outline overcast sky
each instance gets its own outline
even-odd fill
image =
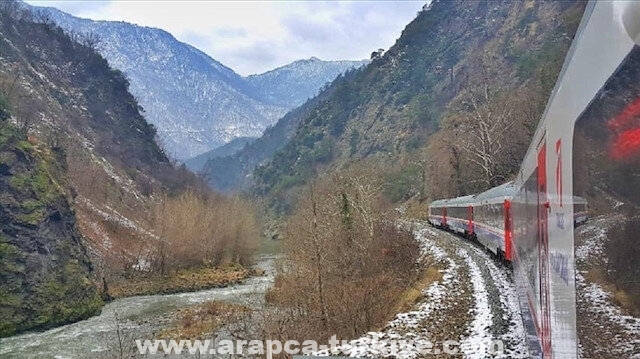
[[[380,48],[388,49],[393,44],[407,24],[413,19],[427,0],[383,1],[223,1],[134,0],[88,1],[61,0],[50,1],[27,0],[31,5],[52,6],[76,16],[98,20],[114,20],[161,28],[168,31],[181,41],[191,44],[242,75],[264,72],[299,59],[315,56],[324,60],[337,60],[342,59],[357,60],[369,58],[371,52]]]

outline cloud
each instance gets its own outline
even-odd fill
[[[381,47],[387,49],[394,43],[404,28],[414,17],[426,1],[272,1],[167,1],[57,1],[47,2],[46,6],[53,6],[77,16],[95,19],[125,21],[141,25],[161,28],[170,32],[178,39],[193,45],[242,75],[264,72],[299,59],[315,56],[325,60],[360,59],[368,58],[371,52]],[[29,0],[31,4],[40,5],[44,4],[36,0]]]

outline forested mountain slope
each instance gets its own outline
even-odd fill
[[[211,158],[204,164],[200,172],[203,176],[214,189],[226,192],[231,192],[241,190],[247,190],[254,184],[253,171],[257,166],[262,165],[271,160],[276,152],[284,147],[293,135],[302,118],[315,110],[319,103],[326,100],[333,92],[334,85],[317,96],[306,102],[301,106],[289,112],[273,126],[267,128],[262,136],[248,144],[232,155]],[[337,78],[333,83],[341,83],[351,78],[356,70],[351,70]]]
[[[359,70],[347,81],[336,82],[327,90],[331,94],[294,120],[300,123],[284,148],[275,154],[271,162],[258,168],[254,173],[257,194],[283,197],[285,193],[318,173],[329,171],[362,158],[377,158],[383,161],[417,164],[426,175],[433,195],[462,194],[485,188],[515,173],[543,108],[579,22],[584,3],[569,1],[559,2],[463,1],[437,1],[423,11],[407,26],[395,45],[365,68]],[[463,156],[470,147],[459,145],[471,140],[466,137],[477,133],[483,115],[488,122],[503,123],[497,128],[510,130],[491,134],[499,142],[510,136],[513,142],[510,150],[497,153],[492,147],[486,150],[492,156],[488,168],[482,167],[480,161],[471,155]]]

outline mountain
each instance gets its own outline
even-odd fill
[[[281,150],[289,141],[294,134],[302,118],[311,114],[319,104],[329,99],[337,85],[331,85],[317,96],[312,98],[299,107],[294,109],[288,113],[273,126],[267,128],[262,136],[248,144],[235,153],[229,155],[212,157],[205,162],[200,172],[206,179],[212,188],[224,192],[231,192],[241,190],[248,190],[254,184],[253,171],[259,166],[265,165],[273,158],[277,151]],[[348,81],[357,71],[353,69],[335,79],[333,84]]]
[[[224,145],[189,159],[184,162],[187,168],[193,172],[197,173],[201,171],[206,162],[211,159],[221,157],[230,156],[236,153],[255,140],[257,138],[251,137],[240,137],[232,140]]]
[[[444,185],[430,188],[453,192],[472,191],[482,183],[472,178],[456,187],[457,182],[446,178],[448,171],[459,171],[460,149],[451,147],[452,137],[434,136],[440,133],[467,135],[462,129],[474,127],[470,97],[479,94],[476,90],[485,89],[487,96],[478,108],[512,109],[515,100],[523,104],[520,116],[509,114],[508,119],[516,122],[512,130],[514,143],[511,151],[499,163],[505,175],[516,171],[534,129],[580,20],[583,4],[579,2],[553,2],[549,3],[500,1],[486,2],[464,1],[439,1],[426,8],[405,28],[397,42],[382,56],[350,75],[348,81],[335,81],[326,91],[328,95],[311,108],[287,121],[297,123],[288,142],[272,158],[254,171],[255,193],[275,198],[290,198],[285,194],[314,176],[329,172],[364,158],[375,158],[395,164],[412,163],[421,167],[420,172],[432,176],[441,175]],[[447,166],[446,171],[437,169],[437,165]]]
[[[266,127],[275,123],[281,116],[307,98],[315,95],[321,86],[335,78],[337,74],[361,63],[359,62],[337,62],[311,61],[289,65],[277,70],[275,75],[268,73],[244,78],[196,48],[177,40],[169,33],[159,29],[139,26],[123,22],[99,21],[77,18],[54,8],[34,7],[24,4],[41,17],[48,17],[68,32],[81,39],[89,39],[111,66],[124,72],[131,84],[131,91],[144,109],[147,120],[156,126],[163,147],[168,155],[177,159],[187,159],[222,145],[238,137],[259,137]],[[282,78],[290,82],[275,86],[270,79],[278,73],[287,74]],[[305,76],[313,75],[313,86],[302,85]]]
[[[81,319],[99,308],[94,284],[129,274],[139,260],[142,243],[156,243],[150,211],[159,198],[199,184],[188,171],[175,168],[156,142],[156,130],[141,114],[140,107],[128,89],[129,83],[121,72],[110,67],[105,59],[88,46],[76,42],[51,22],[34,22],[30,13],[20,9],[16,1],[2,1],[0,5],[0,178],[2,189],[0,196],[0,237],[2,291],[0,298],[0,314],[2,318],[2,335],[31,328],[41,328]]]
[[[313,57],[309,59],[296,61],[292,63],[258,75],[251,75],[246,78],[247,82],[253,87],[259,97],[272,104],[292,108],[300,106],[310,98],[315,96],[319,90],[345,71],[349,69],[362,67],[369,63],[369,60],[355,61],[325,61]]]
[[[166,31],[119,22],[95,21],[77,18],[52,8],[37,9],[51,14],[53,20],[66,31],[83,35],[92,34],[100,39],[97,49],[107,60],[111,66],[124,72],[131,83],[131,91],[145,110],[145,117],[158,128],[159,137],[167,154],[179,159],[188,158],[222,145],[234,138],[246,136],[259,136],[266,127],[276,121],[287,109],[283,107],[267,104],[252,96],[243,79],[233,71],[193,47],[178,41]]]

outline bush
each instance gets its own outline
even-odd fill
[[[280,265],[274,287],[266,297],[278,310],[278,315],[266,324],[268,337],[302,340],[311,339],[322,341],[334,334],[342,338],[352,338],[385,323],[392,314],[393,305],[415,277],[418,245],[410,232],[397,227],[392,217],[386,214],[384,203],[379,190],[382,184],[378,178],[372,175],[373,169],[349,169],[306,188],[296,209],[286,222],[283,247],[286,257]]]
[[[155,232],[160,236],[159,242],[153,245],[152,264],[153,268],[162,275],[185,268],[201,265],[218,266],[233,263],[244,265],[250,265],[260,234],[257,218],[252,205],[249,201],[239,197],[228,198],[209,194],[201,194],[191,191],[187,191],[176,197],[165,197],[154,209],[154,222]]]

